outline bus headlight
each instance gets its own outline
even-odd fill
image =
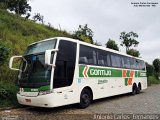
[[[46,90],[48,91],[39,91],[38,95],[44,95],[52,93],[52,91],[50,90]]]

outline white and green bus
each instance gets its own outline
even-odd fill
[[[18,84],[20,89],[17,94],[17,98],[19,103],[25,105],[43,107],[55,107],[62,106],[70,104],[79,103],[80,108],[84,108],[88,107],[92,100],[98,99],[111,96],[128,93],[138,94],[142,90],[147,89],[147,83],[145,63],[142,59],[133,57],[120,52],[99,46],[97,46],[76,40],[68,38],[62,37],[57,37],[44,40],[29,45],[24,55],[22,56],[15,56],[11,57],[9,65],[10,69],[19,71],[18,78]],[[13,68],[13,62],[15,58],[21,58],[21,64],[19,68]]]

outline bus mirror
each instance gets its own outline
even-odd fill
[[[57,52],[59,50],[57,49],[52,49],[50,50],[46,50],[45,53],[45,64],[52,66],[55,66],[51,63],[52,61],[51,60],[52,52]],[[55,54],[54,53],[54,55],[55,55]],[[54,59],[54,58],[53,57],[53,59]]]
[[[10,59],[9,64],[9,68],[13,70],[20,71],[22,70],[15,68],[13,68],[13,63],[14,59],[19,58],[23,59],[23,60],[27,63],[28,62],[21,56],[12,56]],[[26,64],[24,71],[25,70],[26,70],[27,65],[28,64]]]

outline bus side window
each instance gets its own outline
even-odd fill
[[[109,53],[107,56],[107,65],[110,66],[111,66],[111,61]]]
[[[101,66],[108,66],[107,63],[107,56],[106,52],[102,50],[98,50],[97,55],[98,65]]]
[[[122,60],[121,62],[121,57],[120,56],[115,54],[111,54],[111,56],[112,66],[115,67],[121,68],[122,62],[121,64]]]
[[[136,59],[133,59],[134,65],[134,67],[132,68],[136,69]]]
[[[79,64],[83,64],[96,65],[97,63],[96,53],[96,49],[82,45],[80,45],[80,49],[79,60]]]
[[[141,67],[140,60],[136,60],[136,66],[138,70],[141,70]]]
[[[127,68],[127,64],[126,60],[124,56],[122,56],[122,66],[123,68]]]
[[[124,68],[130,69],[130,62],[128,57],[124,56],[122,58],[123,69]]]
[[[136,69],[136,62],[134,58],[130,58],[130,63],[131,69]]]
[[[145,70],[145,65],[144,61],[140,60],[140,70]]]
[[[83,64],[87,64],[88,62],[87,57],[80,57],[79,59],[79,63]]]

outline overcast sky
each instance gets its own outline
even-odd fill
[[[52,24],[52,26],[59,29],[59,25],[63,30],[67,30],[68,32],[72,32],[78,29],[78,26],[81,25],[88,24],[88,27],[92,29],[94,33],[94,40],[100,42],[103,46],[108,40],[110,38],[114,40],[119,44],[121,42],[119,38],[121,32],[125,31],[126,33],[131,31],[136,32],[139,36],[137,40],[140,42],[139,46],[135,48],[140,51],[141,55],[140,56],[146,61],[150,63],[156,58],[160,58],[160,4],[159,0],[30,0],[30,4],[32,8],[32,16],[35,13],[41,13],[44,17],[46,25],[48,22]],[[155,7],[136,7],[130,2],[156,2],[159,4]],[[119,45],[121,51],[124,52],[126,50]]]

